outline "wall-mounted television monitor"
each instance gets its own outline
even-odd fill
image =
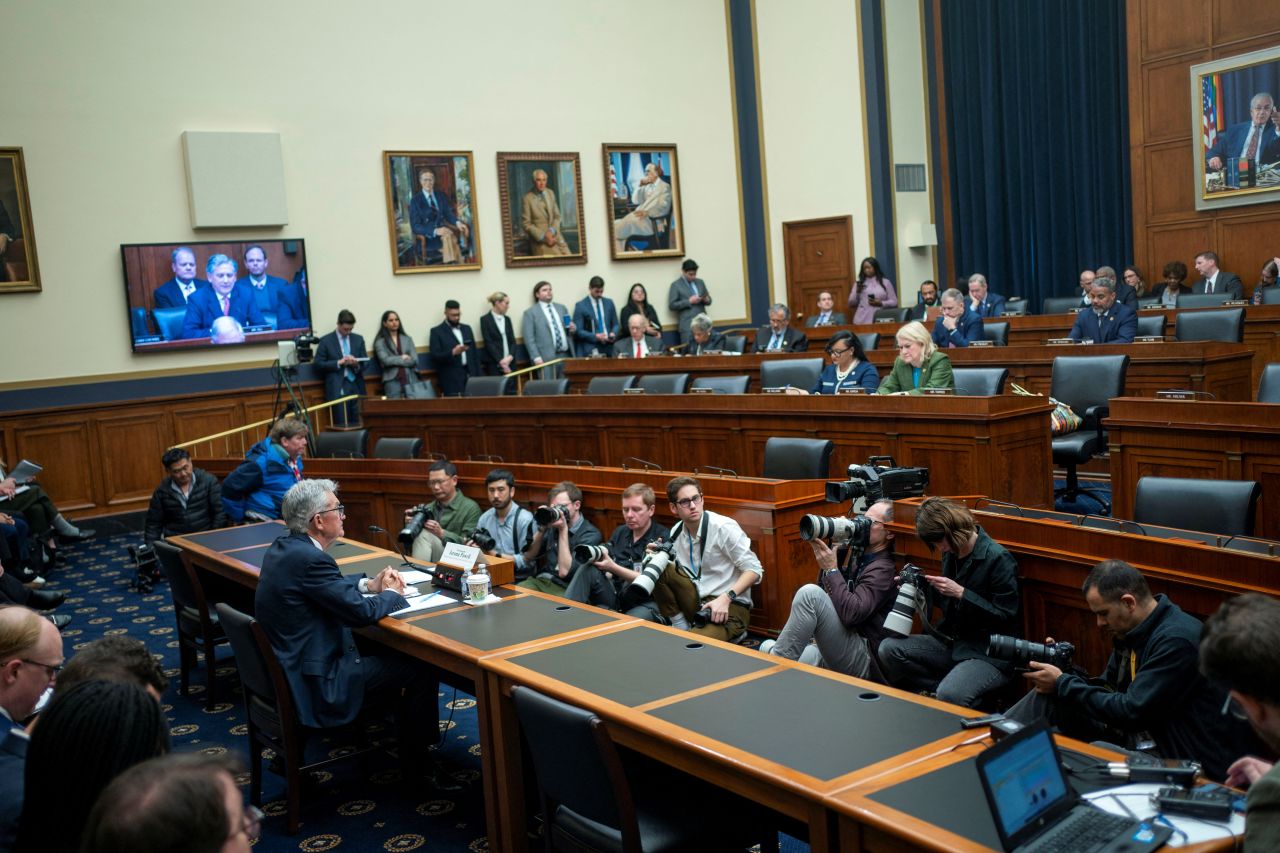
[[[130,334],[133,352],[155,352],[289,340],[312,329],[304,239],[279,239],[275,240],[131,244],[121,245]]]

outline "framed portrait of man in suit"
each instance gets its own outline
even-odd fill
[[[683,226],[680,202],[680,187],[677,174],[677,153],[675,144],[607,144],[603,144],[604,181],[612,259],[619,260],[684,256]]]
[[[432,152],[383,151],[383,161],[393,273],[398,274],[482,269],[472,151]]]
[[[587,263],[587,246],[583,213],[580,162],[578,153],[531,153],[497,152],[497,165],[506,267],[542,266]]]
[[[0,148],[0,293],[41,291],[35,241],[22,148]]]
[[[1280,197],[1280,46],[1195,65],[1190,67],[1192,127],[1195,152],[1196,209],[1201,210],[1260,203],[1275,203]]]

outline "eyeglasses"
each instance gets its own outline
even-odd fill
[[[250,842],[256,841],[260,838],[261,824],[265,817],[265,813],[260,809],[253,805],[247,805],[244,810],[241,830]]]
[[[845,353],[849,352],[852,348],[837,349],[829,347],[825,350],[828,355],[837,356],[842,355]]]
[[[315,517],[331,512],[338,512],[340,518],[345,518],[345,506],[342,504],[338,504],[337,506],[319,511],[315,515]]]
[[[681,508],[688,509],[694,505],[700,503],[703,499],[703,495],[699,493],[694,496],[688,498],[677,500],[674,503]]]
[[[66,664],[62,663],[56,665],[52,665],[29,659],[19,659],[21,662],[44,668],[47,672],[50,680],[54,679],[60,673]]]
[[[1246,721],[1249,719],[1235,699],[1228,693],[1221,710],[1221,715],[1225,716],[1229,715],[1237,720]]]

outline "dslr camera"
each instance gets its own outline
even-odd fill
[[[928,469],[919,467],[898,467],[891,456],[871,456],[866,465],[850,465],[847,469],[848,480],[841,482],[828,482],[824,490],[827,502],[838,503],[865,498],[867,506],[881,499],[898,499],[923,495],[929,479]]]
[[[575,547],[574,552],[574,558],[577,562],[585,564],[594,563],[608,556],[609,553],[606,547],[602,545],[594,545],[582,544]]]
[[[902,570],[900,574],[901,583],[890,612],[885,618],[884,629],[898,636],[908,636],[912,633],[914,614],[924,602],[924,590],[927,584],[923,570],[913,564],[908,563]]]
[[[989,637],[987,652],[989,657],[1014,663],[1016,668],[1021,671],[1027,671],[1031,662],[1047,663],[1065,671],[1072,669],[1075,646],[1068,642],[1059,642],[1052,644],[1045,644],[1028,641],[1005,635],[993,635]]]
[[[477,527],[470,538],[481,551],[486,552],[491,552],[496,550],[496,542],[493,536],[488,533],[484,528]]]
[[[867,549],[874,522],[864,515],[825,517],[814,515],[805,515],[801,520],[799,526],[800,538],[805,541],[819,539],[827,541],[833,548],[851,547],[861,551]]]
[[[534,516],[535,520],[539,525],[544,527],[559,520],[568,520],[568,510],[564,507],[560,505],[550,505],[537,508],[534,512]]]
[[[639,569],[639,575],[624,589],[622,605],[624,611],[644,602],[651,597],[657,582],[667,567],[675,561],[675,543],[658,540],[653,543],[654,550],[648,551]]]
[[[411,548],[413,543],[422,531],[427,521],[435,520],[435,516],[429,504],[423,503],[410,508],[411,517],[402,530],[398,534],[398,540],[405,549]]]

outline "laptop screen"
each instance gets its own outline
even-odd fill
[[[1028,825],[1070,796],[1056,754],[1049,730],[1043,728],[1030,736],[1011,742],[1002,754],[990,756],[990,761],[979,762],[978,766],[1005,838],[1014,837]]]

